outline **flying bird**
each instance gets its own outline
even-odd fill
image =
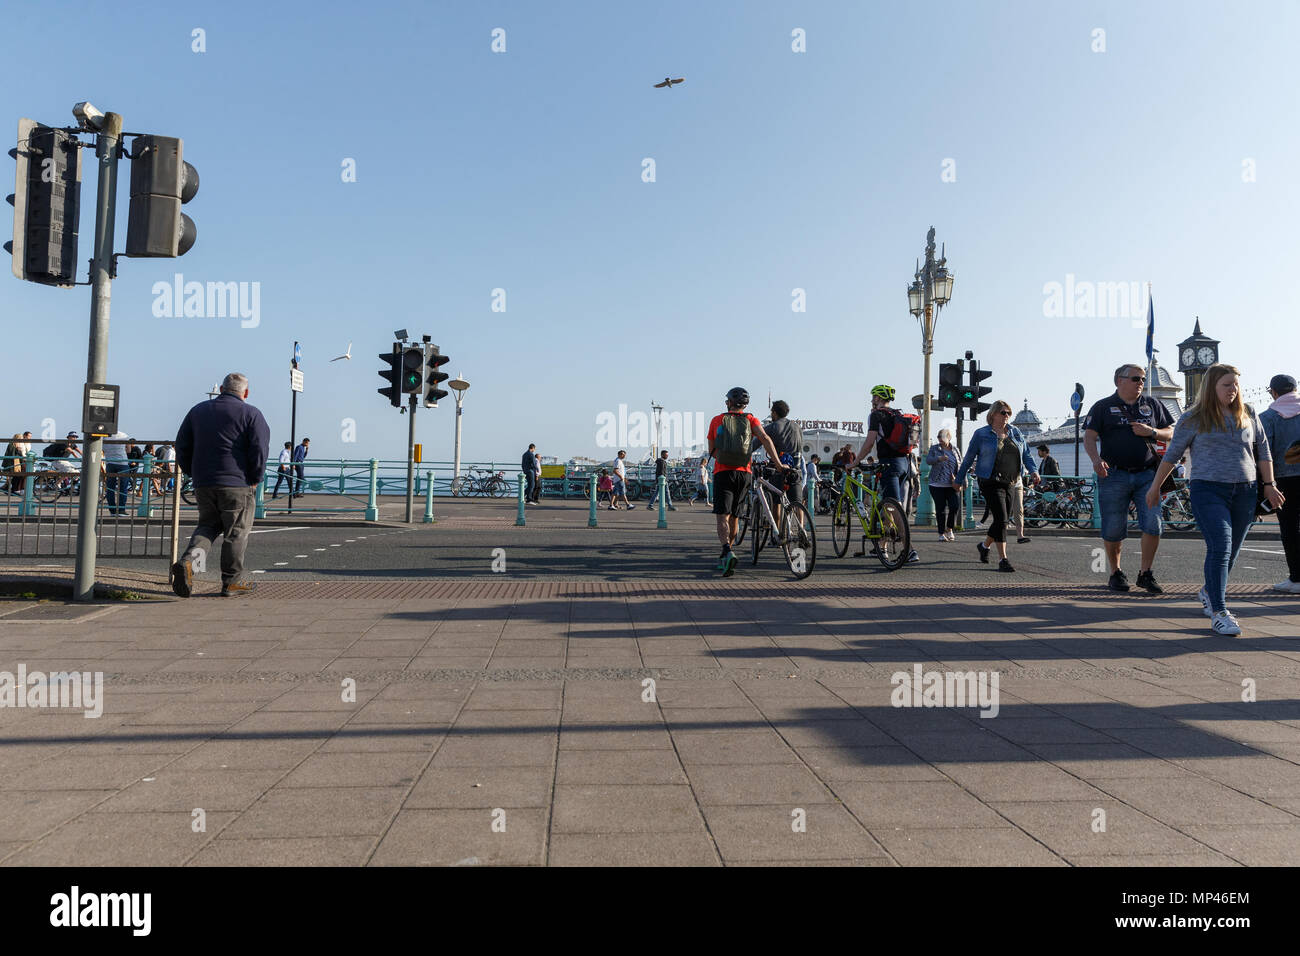
[[[342,360],[350,360],[351,356],[351,348],[353,343],[349,342],[346,352],[342,355],[331,359],[330,362]]]
[[[663,81],[654,85],[654,88],[670,88],[674,85],[684,82],[684,78],[672,79],[666,76]]]

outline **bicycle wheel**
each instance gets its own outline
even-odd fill
[[[781,544],[788,566],[796,579],[804,579],[812,573],[815,563],[816,553],[815,530],[812,517],[802,504],[788,504],[782,516]]]
[[[186,482],[182,487],[181,493],[181,497],[188,505],[196,505],[197,501],[192,483]]]
[[[853,497],[846,492],[840,495],[833,509],[833,517],[831,531],[831,541],[833,552],[836,557],[843,557],[847,552],[850,540],[853,535],[853,528],[857,523]]]
[[[901,503],[891,497],[881,497],[875,523],[880,535],[877,544],[877,555],[887,570],[893,571],[903,566],[907,561],[910,551],[910,530]]]
[[[1190,509],[1189,502],[1179,496],[1172,496],[1162,508],[1162,518],[1171,530],[1192,530],[1195,526],[1195,519]]]
[[[34,481],[33,495],[38,500],[45,503],[55,502],[60,496],[61,490],[61,481],[59,477],[54,475],[38,476]]]
[[[493,497],[505,497],[508,493],[508,485],[504,478],[498,477],[493,477],[491,484],[491,493]]]
[[[450,489],[452,496],[460,496],[465,480],[463,477],[458,476],[452,480]]]
[[[760,552],[766,544],[767,536],[771,529],[761,506],[756,506],[753,511],[750,532],[752,555],[752,564],[757,564]]]
[[[1092,499],[1084,497],[1076,500],[1071,506],[1074,511],[1074,517],[1070,524],[1076,529],[1083,530],[1092,529]]]
[[[737,549],[742,545],[750,521],[752,505],[752,499],[747,493],[743,501],[737,523],[737,532],[732,544],[733,549]]]

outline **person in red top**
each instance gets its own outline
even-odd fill
[[[749,402],[749,394],[744,388],[736,387],[729,390],[725,397],[727,412],[713,417],[708,430],[709,454],[714,457],[714,513],[716,517],[718,538],[722,545],[722,551],[717,568],[726,576],[732,575],[737,561],[730,546],[738,531],[738,516],[749,490],[751,475],[749,456],[755,442],[761,443],[769,455],[769,460],[784,468],[772,440],[765,432],[760,421],[745,410]],[[746,425],[751,438],[743,448],[730,446],[737,435],[743,435]],[[743,418],[745,422],[723,425],[728,415]]]

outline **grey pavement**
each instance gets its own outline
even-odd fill
[[[0,671],[103,671],[103,716],[90,719],[74,708],[0,707],[0,862],[10,865],[574,865],[1293,865],[1300,861],[1300,632],[1297,599],[1238,586],[1231,601],[1247,632],[1240,639],[1213,636],[1191,593],[1126,598],[1062,582],[988,586],[886,575],[799,584],[779,579],[609,581],[511,578],[509,573],[482,580],[375,578],[270,581],[252,596],[84,605],[0,603]],[[972,671],[999,677],[999,711],[991,718],[968,706],[893,707],[894,673]]]

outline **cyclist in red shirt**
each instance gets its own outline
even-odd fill
[[[713,417],[708,430],[709,453],[714,459],[714,512],[717,522],[717,534],[723,548],[717,567],[726,576],[733,575],[737,560],[730,548],[738,529],[738,516],[749,489],[751,477],[750,456],[756,443],[760,443],[766,450],[771,461],[783,469],[788,467],[781,463],[775,446],[757,418],[745,411],[749,401],[747,389],[736,387],[729,390],[725,398],[727,412]]]

